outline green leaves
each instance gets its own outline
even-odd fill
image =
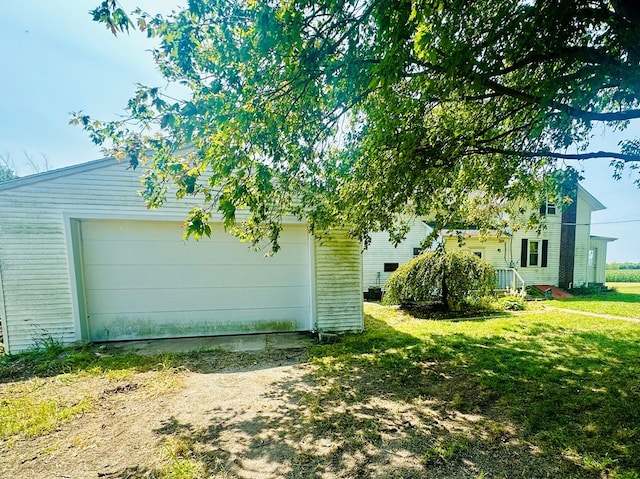
[[[210,212],[199,207],[196,207],[189,211],[189,218],[184,224],[185,232],[183,236],[185,240],[192,236],[196,240],[200,239],[204,236],[211,237],[211,229],[209,222],[211,216]]]
[[[114,36],[120,33],[128,32],[130,26],[133,26],[133,24],[128,16],[123,9],[118,6],[116,0],[105,0],[95,9],[89,12],[92,16],[93,20],[97,22],[104,23]]]
[[[439,250],[426,252],[402,265],[390,276],[385,286],[386,291],[384,300],[386,304],[400,304],[409,302],[440,301],[448,308],[455,309],[461,305],[465,300],[476,299],[491,294],[495,285],[495,272],[493,266],[486,261],[481,259],[470,251],[464,250],[445,251]]]
[[[263,239],[271,240],[275,251],[283,216],[290,215],[307,221],[311,231],[321,232],[334,225],[349,225],[351,233],[367,242],[370,231],[388,230],[399,240],[404,232],[402,217],[417,215],[431,218],[438,227],[472,221],[480,227],[495,227],[498,214],[548,193],[544,177],[557,168],[553,158],[584,158],[565,153],[570,147],[585,148],[593,122],[614,121],[623,126],[628,118],[640,117],[640,57],[636,51],[639,23],[616,4],[596,1],[522,3],[518,0],[464,2],[358,1],[332,0],[320,2],[305,0],[266,2],[238,0],[190,0],[187,8],[165,17],[133,12],[138,27],[161,41],[153,56],[166,79],[187,86],[189,93],[179,101],[165,97],[161,89],[140,85],[127,106],[127,118],[117,122],[100,123],[79,112],[71,119],[116,158],[146,155],[143,197],[151,208],[162,205],[171,190],[179,200],[191,195],[208,211],[219,211],[226,227],[256,246]],[[117,34],[132,26],[112,0],[104,2],[91,14]],[[640,160],[639,150],[630,143],[621,151],[594,155],[603,158],[615,157],[614,175]],[[208,217],[200,214],[191,229],[202,236]]]

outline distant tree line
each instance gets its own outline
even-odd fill
[[[612,262],[614,263],[607,263],[606,268],[608,270],[633,270],[640,269],[640,263],[634,263],[630,262],[618,263]]]

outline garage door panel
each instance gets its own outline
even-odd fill
[[[141,302],[140,291],[113,289],[104,294],[105,290],[87,290],[88,296],[94,299],[88,305],[92,313],[106,313],[111,312],[115,314],[152,312],[175,311],[185,312],[203,310],[219,310],[244,309],[244,305],[248,304],[254,309],[294,307],[302,307],[307,305],[308,301],[307,287],[290,287],[286,288],[272,287],[253,288],[249,291],[239,287],[231,288],[217,288],[214,295],[209,288],[192,288],[180,290],[170,289],[158,289],[146,291],[145,296]],[[118,298],[114,303],[113,298]]]
[[[83,228],[83,240],[109,240],[116,237],[119,241],[133,240],[131,241],[148,243],[157,242],[192,243],[204,243],[210,240],[235,246],[239,244],[246,246],[246,243],[240,243],[238,239],[224,231],[222,225],[218,223],[211,223],[212,233],[212,238],[204,238],[199,242],[192,239],[187,241],[183,240],[184,229],[180,223],[161,221],[130,221],[108,220],[84,220],[83,225],[91,224],[90,229]],[[305,242],[301,240],[307,231],[305,225],[287,225],[280,235],[280,244]]]
[[[156,338],[166,338],[258,333],[263,332],[301,331],[309,328],[307,324],[299,320],[308,312],[307,308],[290,308],[286,310],[263,310],[262,315],[259,319],[252,318],[252,309],[243,310],[184,312],[178,312],[128,315],[95,315],[95,324],[99,326],[92,331],[92,341],[129,340]]]
[[[296,265],[283,265],[278,268],[271,268],[267,271],[253,265],[160,265],[156,267],[149,265],[124,266],[118,265],[92,265],[85,274],[85,281],[94,289],[112,289],[115,283],[120,289],[143,290],[158,288],[210,288],[239,286],[245,288],[265,286],[265,275],[268,275],[268,286],[279,287],[298,286],[298,271],[306,265],[298,264]]]
[[[83,278],[89,336],[94,341],[228,334],[267,331],[309,330],[311,321],[309,237],[304,226],[286,227],[282,234],[281,251],[273,257],[265,257],[263,253],[253,251],[215,224],[213,239],[183,242],[181,224],[171,222],[91,220],[81,222]]]
[[[266,252],[258,252],[251,249],[245,244],[238,241],[231,246],[225,243],[204,239],[199,242],[191,241],[187,243],[177,242],[151,242],[119,241],[115,246],[112,241],[102,240],[84,240],[86,264],[128,265],[135,264],[146,265],[169,264],[207,265],[230,264],[261,264],[270,265],[293,264],[305,264],[308,253],[308,244],[293,243],[285,245],[281,245],[286,254],[265,257]]]

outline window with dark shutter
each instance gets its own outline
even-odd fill
[[[522,267],[526,267],[527,265],[528,249],[528,240],[523,238],[521,242],[521,259],[520,266]]]
[[[541,262],[541,267],[547,267],[548,259],[548,240],[542,240]]]

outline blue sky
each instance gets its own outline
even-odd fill
[[[99,0],[22,0],[17,2],[0,1],[0,53],[4,70],[0,77],[0,154],[12,161],[19,174],[24,175],[35,172],[25,159],[25,152],[44,169],[44,154],[51,169],[100,158],[101,154],[81,129],[68,124],[71,111],[82,110],[94,117],[105,120],[116,118],[134,91],[136,83],[158,86],[167,86],[156,70],[149,50],[154,45],[138,32],[115,37],[102,26],[91,21],[88,11],[99,4]],[[617,241],[609,244],[608,261],[640,261],[640,191],[628,176],[619,181],[613,180],[606,160],[591,160],[572,165],[584,171],[583,186],[606,206],[606,210],[594,213],[592,234],[617,237]],[[127,12],[138,6],[151,13],[166,12],[184,2],[165,0],[119,0]],[[622,137],[640,136],[640,127],[637,123],[621,134],[597,133],[592,143],[595,149],[613,149]]]

